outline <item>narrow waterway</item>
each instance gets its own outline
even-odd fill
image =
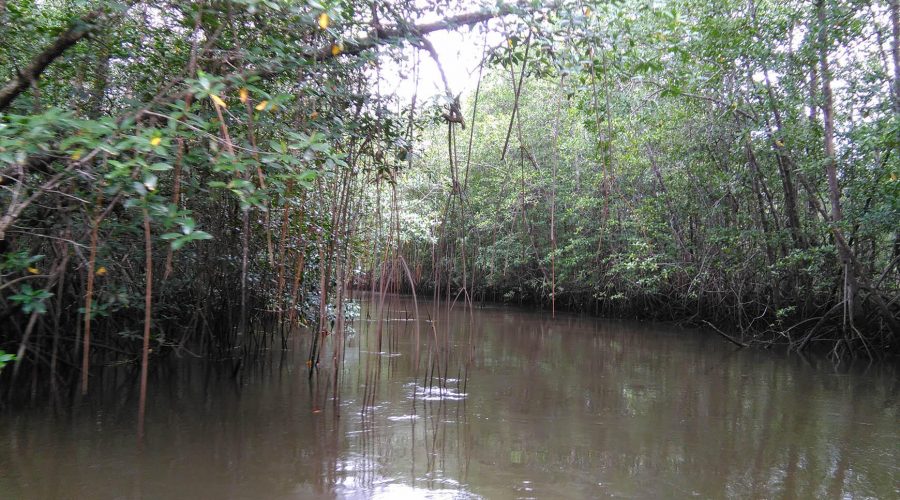
[[[420,300],[418,324],[410,298],[388,297],[381,322],[374,304],[365,304],[347,343],[345,364],[336,401],[329,350],[323,354],[318,376],[308,380],[304,341],[241,362],[206,362],[188,357],[157,364],[151,376],[145,439],[137,443],[135,377],[133,368],[107,368],[93,395],[70,410],[16,408],[0,414],[0,498],[423,498],[682,498],[686,497],[819,498],[860,497],[897,498],[900,493],[900,429],[897,409],[900,386],[894,365],[834,367],[830,361],[734,347],[717,336],[665,325],[603,320],[497,307],[467,309],[457,302],[452,311]],[[417,323],[420,347],[418,370],[415,352]],[[365,397],[373,404],[364,412]]]

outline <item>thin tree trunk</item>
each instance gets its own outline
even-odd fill
[[[555,156],[553,163],[552,170],[550,210],[550,229],[551,251],[551,313],[553,318],[555,318],[556,308],[556,266],[555,266],[557,247],[556,226],[556,205],[558,165],[560,161],[559,140],[559,113],[554,113],[553,133]],[[556,108],[560,109],[560,97],[563,91],[563,81],[560,77],[559,87],[555,96]]]
[[[519,100],[521,91],[528,62],[528,56],[530,48],[530,42],[532,33],[530,31],[525,43],[526,47],[519,77],[517,85],[513,72],[514,98],[513,107],[507,132],[506,137],[501,155],[501,160],[504,160],[507,152],[509,142],[519,106]],[[510,71],[513,71],[511,66]]]
[[[93,295],[95,276],[95,269],[98,241],[98,231],[100,220],[96,218],[93,222],[91,231],[90,250],[87,273],[87,279],[85,303],[83,340],[82,355],[82,368],[81,395],[87,394],[89,382],[90,348],[91,338],[91,322]]]
[[[241,277],[241,296],[239,332],[244,335],[247,331],[248,305],[248,285],[249,235],[250,226],[249,221],[249,208],[245,208],[242,212],[242,254]]]
[[[826,17],[824,0],[817,0],[817,14],[820,26],[818,38],[819,50],[819,60],[822,84],[823,102],[822,108],[824,127],[824,143],[826,159],[825,167],[829,188],[831,207],[831,220],[836,224],[840,223],[843,219],[840,188],[837,180],[834,135],[833,96],[831,85],[831,77],[828,56],[828,26]]]
[[[286,266],[285,261],[286,243],[289,232],[290,222],[290,201],[289,197],[292,191],[293,185],[293,179],[289,179],[286,188],[286,194],[283,209],[281,233],[279,241],[278,252],[278,276],[277,281],[278,285],[276,297],[277,305],[277,322],[280,326],[282,322],[284,305],[283,294],[286,280],[285,275]]]
[[[893,90],[893,101],[895,113],[900,114],[900,0],[890,0],[889,4],[891,21],[892,33],[891,47],[894,77],[892,86]]]
[[[145,307],[143,341],[142,345],[140,391],[139,400],[138,425],[138,434],[139,440],[143,438],[144,432],[144,421],[146,406],[146,398],[148,374],[149,356],[149,349],[152,315],[152,248],[150,218],[148,211],[144,208],[144,219],[143,223],[144,229],[146,261]]]

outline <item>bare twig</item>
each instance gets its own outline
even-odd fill
[[[746,343],[741,342],[729,335],[725,333],[721,330],[711,323],[705,320],[701,320],[701,322],[709,326],[713,330],[717,333],[722,336],[730,342],[742,348],[749,347]]]

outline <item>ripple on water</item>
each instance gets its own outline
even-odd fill
[[[414,395],[410,394],[409,399],[414,398],[429,401],[435,400],[454,401],[459,401],[463,400],[467,397],[467,393],[463,393],[452,388],[433,385],[429,387],[426,387],[415,384]]]
[[[406,421],[415,420],[419,418],[419,416],[417,415],[399,415],[397,416],[390,416],[389,415],[388,420],[393,421]]]
[[[386,357],[398,357],[402,355],[402,353],[397,353],[381,351],[368,351],[362,350],[364,351],[359,351],[365,354],[373,354]]]

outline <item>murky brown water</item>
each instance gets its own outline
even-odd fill
[[[375,350],[376,321],[356,322],[360,334],[349,340],[339,407],[335,407],[328,368],[308,382],[304,347],[245,363],[234,378],[232,367],[184,359],[153,371],[145,441],[137,446],[134,379],[121,371],[106,374],[95,397],[74,411],[54,416],[47,410],[24,410],[0,415],[0,498],[514,498],[644,498],[721,497],[792,498],[861,497],[896,498],[900,495],[900,438],[897,371],[890,366],[835,368],[827,361],[749,350],[738,351],[716,336],[666,326],[563,316],[555,320],[544,314],[500,308],[440,312],[436,324],[420,322],[422,345],[435,337],[444,346],[449,319],[452,351],[445,390],[422,388],[424,368],[414,369],[412,301],[391,297],[381,355],[366,353]],[[367,377],[374,389],[375,407],[361,414]],[[423,347],[421,366],[428,363],[428,349]],[[422,304],[421,317],[434,317]],[[473,333],[475,349],[465,348]]]

